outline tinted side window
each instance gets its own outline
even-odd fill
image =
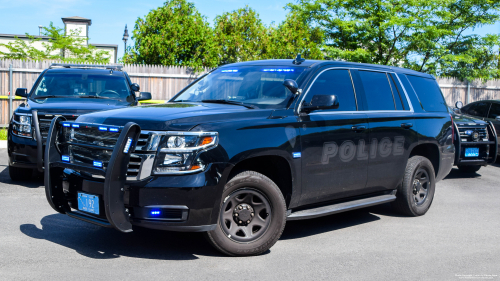
[[[329,70],[324,72],[316,78],[305,99],[305,103],[309,104],[311,100],[314,95],[336,95],[338,99],[339,103],[339,108],[334,111],[357,111],[355,96],[350,75],[348,70]]]
[[[407,75],[407,77],[416,93],[425,111],[432,112],[448,111],[446,103],[441,93],[441,91],[435,80],[417,76]]]
[[[395,99],[396,100],[400,99],[403,105],[404,110],[408,110],[410,109],[409,106],[406,96],[399,82],[399,81],[395,75],[396,74],[389,74],[389,78],[390,76],[393,83],[392,85],[396,84],[394,85],[396,86],[395,89],[396,89],[395,91],[393,87],[393,91]],[[397,100],[396,103],[397,104],[398,104]]]
[[[488,118],[490,118],[494,119],[498,116],[500,116],[500,104],[494,103],[492,103],[489,113]]]
[[[388,78],[386,74],[381,72],[363,71],[358,71],[363,85],[367,102],[368,110],[395,110],[395,105],[392,92],[390,87]]]
[[[465,113],[473,116],[482,117],[486,117],[488,113],[490,105],[490,103],[486,102],[478,102],[473,104],[472,104],[464,111]]]

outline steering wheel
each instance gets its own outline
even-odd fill
[[[98,94],[96,94],[96,96],[101,97],[107,97],[114,98],[112,97],[120,98],[121,96],[116,91],[112,90],[105,90],[103,91]]]

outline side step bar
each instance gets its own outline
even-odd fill
[[[386,195],[383,195],[362,199],[325,206],[293,212],[289,216],[288,214],[287,221],[296,220],[309,219],[329,215],[343,212],[376,205],[381,204],[387,203],[395,200],[396,198],[395,194],[390,194]]]

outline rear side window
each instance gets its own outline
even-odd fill
[[[357,111],[356,101],[351,78],[348,70],[329,70],[324,72],[316,78],[305,99],[305,103],[309,104],[314,95],[336,95],[339,102],[339,108],[332,111]]]
[[[489,118],[494,119],[498,116],[500,116],[500,104],[494,103],[492,103],[489,113],[488,119]]]
[[[395,110],[395,105],[393,96],[390,84],[386,73],[381,72],[363,71],[358,71],[363,85],[367,102],[368,110]]]
[[[476,102],[478,103],[474,103],[467,106],[462,110],[461,111],[469,115],[480,117],[486,117],[490,108],[490,103],[488,102]]]
[[[389,74],[390,79],[391,77],[392,84],[390,85],[396,86],[393,88],[393,92],[396,102],[397,107],[399,110],[398,101],[399,100],[400,100],[403,106],[404,111],[405,110],[409,110],[410,109],[409,106],[406,96],[399,82],[399,81],[395,75],[396,74]]]
[[[416,93],[422,105],[424,110],[430,112],[447,112],[447,106],[440,89],[435,80],[427,78],[409,75],[405,75],[408,79]]]

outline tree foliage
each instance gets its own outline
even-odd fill
[[[27,34],[28,40],[26,41],[16,37],[15,41],[0,45],[8,49],[7,53],[0,51],[0,57],[8,59],[20,59],[43,60],[59,60],[69,62],[81,62],[104,63],[109,63],[109,55],[107,51],[101,50],[98,51],[95,46],[85,44],[85,38],[77,37],[78,31],[72,30],[69,35],[65,34],[63,29],[54,26],[52,21],[48,27],[44,27],[43,35],[49,37],[48,42],[41,42],[42,49],[34,46],[42,39]]]
[[[494,54],[499,38],[491,34],[483,38],[477,35],[466,34],[466,31],[480,26],[494,23],[499,19],[500,1],[496,0],[300,0],[295,4],[287,4],[288,9],[306,19],[311,25],[319,27],[325,32],[325,54],[331,58],[351,61],[400,66],[437,75],[452,75],[466,80],[479,77],[489,79],[498,77],[498,67],[492,68],[499,59]]]
[[[123,62],[128,63],[172,65],[178,65],[192,67],[198,69],[202,67],[215,67],[218,63],[217,55],[215,45],[213,38],[213,32],[206,20],[196,9],[193,3],[190,3],[185,0],[168,0],[160,7],[149,12],[144,18],[137,19],[133,33],[133,37],[135,44],[123,58]]]

